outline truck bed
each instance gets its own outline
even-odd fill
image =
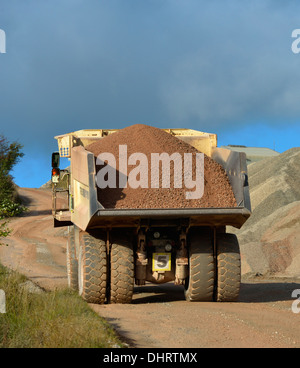
[[[144,209],[110,209],[106,208],[98,201],[95,179],[96,171],[94,155],[82,146],[76,146],[71,148],[72,153],[71,168],[71,177],[73,192],[73,206],[68,213],[58,213],[54,216],[57,221],[69,222],[76,225],[83,230],[96,227],[127,227],[131,226],[136,227],[140,226],[141,222],[155,222],[159,226],[163,226],[167,223],[175,223],[181,221],[186,221],[192,226],[224,226],[228,225],[240,228],[251,215],[251,210],[247,172],[246,157],[244,153],[236,152],[225,149],[212,147],[211,157],[222,166],[227,174],[229,180],[237,203],[237,207],[229,208],[174,208]]]

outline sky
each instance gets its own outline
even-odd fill
[[[292,32],[300,27],[300,2],[295,0],[205,0],[0,0],[0,28],[6,35],[6,53],[0,53],[0,132],[11,141],[17,141],[23,145],[24,156],[13,172],[16,184],[23,187],[39,187],[50,179],[52,152],[58,150],[54,136],[82,129],[116,129],[139,123],[165,128],[188,128],[218,134],[218,145],[237,144],[275,149],[279,152],[299,146],[300,124],[300,53],[294,53]]]

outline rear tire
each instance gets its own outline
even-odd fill
[[[111,247],[110,262],[110,303],[114,303],[127,304],[131,303],[133,294],[134,284],[134,255],[132,243],[126,239],[121,238],[114,242]]]
[[[208,234],[204,234],[199,231],[193,231],[190,235],[189,258],[189,276],[186,281],[185,288],[185,297],[187,301],[197,301],[208,302],[213,301],[214,285],[215,275],[212,239]]]
[[[97,238],[88,233],[83,233],[80,237],[79,266],[78,268],[79,272],[79,295],[81,295],[83,299],[89,303],[100,304],[104,304],[106,297],[107,273],[107,254],[105,241]]]
[[[70,226],[68,230],[67,252],[67,272],[68,284],[69,288],[75,291],[78,291],[78,262],[76,253],[75,236],[75,231],[74,226]]]
[[[216,297],[216,301],[221,302],[233,302],[237,300],[239,295],[241,279],[241,266],[240,251],[239,244],[237,238],[234,234],[217,234],[217,265],[218,273],[217,280]]]

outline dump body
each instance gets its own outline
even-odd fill
[[[240,228],[250,215],[251,211],[247,173],[246,158],[245,154],[225,149],[217,148],[217,138],[215,134],[200,132],[188,129],[164,129],[170,134],[185,141],[210,157],[221,165],[227,174],[237,203],[237,207],[227,208],[189,208],[133,209],[110,209],[104,208],[97,198],[95,158],[93,154],[84,148],[91,143],[117,131],[115,130],[83,130],[56,137],[58,141],[60,157],[67,157],[71,158],[70,177],[70,211],[59,211],[54,214],[57,224],[67,224],[71,222],[83,230],[95,228],[120,227],[139,227],[143,222],[148,221],[165,226],[168,222],[185,221],[191,226],[224,226],[229,225]]]

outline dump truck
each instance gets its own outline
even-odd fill
[[[86,149],[88,145],[118,131],[111,129],[86,129],[54,137],[58,143],[58,152],[52,153],[52,185],[53,195],[52,210],[55,227],[68,226],[67,255],[67,270],[69,287],[79,292],[83,299],[90,303],[131,303],[135,287],[151,283],[157,284],[173,282],[182,288],[187,301],[196,302],[208,301],[231,302],[238,300],[241,278],[241,268],[240,249],[236,235],[225,232],[228,225],[239,229],[251,215],[251,210],[245,153],[237,152],[217,147],[217,135],[189,129],[162,129],[166,132],[188,143],[220,164],[226,172],[236,200],[237,206],[230,208],[164,208],[162,203],[161,208],[105,208],[98,200],[96,181],[96,164],[94,155]],[[68,201],[68,209],[57,208],[57,198],[65,194]],[[60,170],[60,157],[70,158],[70,169]]]

